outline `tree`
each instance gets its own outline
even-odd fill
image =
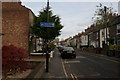
[[[101,28],[105,28],[109,26],[107,25],[110,25],[114,17],[116,17],[115,14],[115,12],[112,7],[103,6],[100,2],[100,4],[101,5],[97,6],[97,10],[95,12],[95,16],[93,17],[94,21],[94,22],[98,28],[99,26],[100,30]]]
[[[48,7],[44,8],[40,11],[38,16],[36,17],[35,15],[34,20],[34,22],[32,28],[31,26],[32,34],[36,35],[36,36],[41,38],[44,39],[52,40],[56,38],[54,37],[58,37],[59,36],[61,31],[60,31],[63,27],[61,24],[59,16],[55,15],[53,15],[52,11],[49,6],[48,13],[47,12],[47,8]],[[49,23],[55,23],[55,27],[49,28],[45,27],[41,27],[40,24],[41,22],[45,22],[46,23],[47,22],[47,18],[49,18]]]
[[[107,35],[104,35],[104,40],[106,41],[104,41],[106,46],[107,44],[108,46],[108,40],[107,42],[108,37],[108,33],[107,33],[109,29],[108,27],[110,26],[113,20],[116,16],[116,14],[112,7],[103,6],[100,2],[100,4],[101,5],[97,6],[97,10],[95,11],[95,15],[93,19],[94,19],[94,24],[96,24],[96,28],[100,30],[100,29],[104,29],[104,33]]]

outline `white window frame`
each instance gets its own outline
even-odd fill
[[[117,35],[120,34],[119,32],[118,34],[118,30],[120,30],[120,24],[118,24],[117,27]]]
[[[120,44],[120,40],[117,40],[117,44]]]

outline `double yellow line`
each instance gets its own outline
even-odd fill
[[[78,80],[77,76],[73,75],[75,74],[70,74],[71,78],[74,80]]]

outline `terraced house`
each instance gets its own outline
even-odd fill
[[[109,28],[110,34],[110,39],[112,44],[120,44],[120,15],[118,16],[115,18],[114,18],[113,22]]]
[[[91,46],[95,48],[103,48],[106,43],[108,45],[112,43],[113,44],[120,44],[120,16],[119,16],[116,14],[112,15],[114,16],[112,23],[110,25],[106,25],[108,26],[104,28],[99,28],[94,24],[93,24],[86,29],[85,30],[84,32],[78,33],[79,34],[75,36],[66,42],[69,43],[72,39],[73,41],[71,42],[76,44],[74,45],[77,45],[77,48],[86,47]]]

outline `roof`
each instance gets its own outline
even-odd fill
[[[113,19],[113,20],[112,24],[109,26],[113,26],[119,24],[120,24],[120,15],[116,17]]]

